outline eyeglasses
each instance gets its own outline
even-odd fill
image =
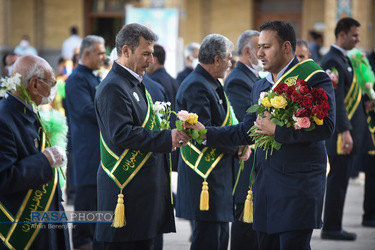
[[[54,87],[57,83],[57,82],[56,80],[52,80],[48,81],[50,79],[46,79],[44,78],[38,77],[38,79],[42,81],[44,83],[50,86],[50,87]]]

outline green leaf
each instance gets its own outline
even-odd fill
[[[198,131],[198,132],[200,136],[206,134],[207,133],[207,129],[202,129]]]
[[[199,137],[196,139],[197,143],[202,144],[203,140],[203,138],[201,137]]]
[[[193,130],[191,134],[193,140],[194,138],[195,140],[200,137],[199,133],[195,130]]]
[[[180,120],[176,120],[176,128],[179,130],[184,130],[184,129],[181,124],[182,124],[182,121]]]
[[[261,106],[256,104],[248,108],[246,112],[251,113],[259,111],[258,110]]]
[[[276,149],[276,150],[280,150],[280,149],[282,145],[282,144],[274,140],[272,144],[272,147]]]
[[[284,125],[284,123],[276,118],[272,118],[270,121],[277,124],[277,125],[282,126]]]

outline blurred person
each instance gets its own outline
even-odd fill
[[[310,30],[309,35],[311,38],[311,40],[309,44],[309,50],[311,54],[311,58],[317,63],[319,64],[322,58],[322,56],[320,52],[320,49],[323,45],[323,36],[315,31],[311,31]]]
[[[335,86],[336,124],[334,133],[326,142],[327,151],[330,165],[330,170],[327,180],[327,186],[324,213],[324,222],[321,234],[321,239],[346,240],[356,240],[356,234],[344,231],[342,227],[342,222],[345,198],[353,160],[354,154],[367,153],[372,147],[371,136],[367,125],[363,99],[362,94],[351,64],[347,55],[347,51],[353,49],[360,40],[360,23],[352,18],[342,18],[336,23],[335,34],[336,40],[321,62],[321,66],[325,70],[337,71],[337,76],[338,80]]]
[[[199,43],[190,43],[185,47],[184,52],[184,57],[185,67],[183,71],[179,72],[176,79],[179,85],[180,85],[185,78],[193,71],[198,64],[199,63],[198,58],[198,56],[200,45]]]
[[[21,56],[25,54],[36,55],[38,55],[37,50],[31,45],[30,44],[30,37],[27,35],[23,35],[19,44],[14,50],[15,51],[13,52],[19,56]]]
[[[70,37],[63,41],[61,55],[63,58],[71,60],[73,58],[74,50],[78,47],[79,47],[82,41],[82,39],[78,34],[78,29],[76,26],[72,26],[70,29]]]
[[[19,56],[13,52],[9,52],[11,53],[7,53],[4,57],[3,63],[4,65],[4,71],[7,77],[12,75],[13,66],[15,62],[18,58]]]
[[[53,69],[44,59],[33,55],[26,55],[17,59],[13,68],[13,75],[20,74],[21,83],[30,99],[26,97],[24,92],[18,87],[16,91],[9,92],[7,97],[0,101],[0,202],[0,212],[2,220],[0,227],[1,241],[0,249],[49,249],[53,250],[62,249],[70,249],[68,226],[60,222],[52,223],[44,223],[30,222],[31,211],[65,212],[62,203],[62,193],[59,183],[57,167],[64,165],[66,158],[65,151],[57,146],[52,146],[45,142],[41,122],[38,117],[37,111],[32,110],[31,101],[37,105],[50,103],[53,99],[56,88]]]
[[[193,220],[193,232],[191,246],[191,250],[204,249],[227,249],[229,240],[229,222],[234,221],[234,203],[232,194],[234,161],[238,150],[242,153],[242,148],[221,146],[216,148],[207,148],[203,145],[193,145],[189,142],[188,146],[182,147],[178,165],[178,184],[176,204],[176,216],[187,219]],[[198,115],[201,122],[208,126],[223,126],[230,125],[234,122],[230,106],[222,86],[218,79],[224,77],[226,71],[231,65],[233,43],[227,38],[218,34],[211,34],[204,38],[200,48],[198,57],[200,62],[194,70],[181,84],[177,93],[176,102],[176,110],[185,110]],[[200,203],[200,196],[203,181],[203,187],[209,187],[209,203],[207,208]],[[249,157],[250,151],[248,146],[244,158]],[[199,167],[200,163],[209,165],[204,169]],[[204,152],[210,152],[208,156]]]
[[[147,68],[153,61],[154,43],[157,39],[157,35],[145,26],[135,23],[124,25],[116,37],[116,48],[118,57],[107,76],[99,86],[95,98],[95,109],[101,135],[101,164],[97,173],[98,185],[98,211],[112,211],[117,207],[113,225],[106,223],[97,223],[96,239],[104,244],[104,249],[152,249],[154,238],[159,234],[171,232],[175,232],[173,208],[171,201],[170,179],[168,166],[165,162],[165,153],[169,153],[176,147],[180,147],[186,144],[190,138],[184,132],[175,129],[159,131],[159,126],[156,122],[151,99],[143,84],[143,76]],[[119,171],[111,172],[119,163],[121,167]]]
[[[258,49],[259,31],[251,30],[247,30],[239,36],[237,44],[237,51],[239,58],[237,65],[226,79],[224,85],[224,89],[233,108],[235,114],[238,121],[242,121],[247,109],[251,106],[252,101],[252,92],[255,82],[259,80],[259,71],[263,71],[263,67],[262,63],[256,56]],[[244,167],[239,178],[234,197],[235,203],[235,218],[231,228],[231,243],[230,245],[232,250],[247,249],[258,249],[256,232],[252,228],[252,224],[243,222],[242,218],[246,197],[248,193],[250,182],[250,174],[254,159],[253,155],[251,155],[250,159],[244,163]],[[237,177],[240,165],[237,159],[235,161],[235,171],[234,176]]]
[[[95,71],[100,69],[105,58],[105,42],[103,38],[99,36],[90,35],[83,38],[80,48],[80,60],[78,65],[73,71],[66,81],[65,90],[66,108],[69,120],[69,127],[72,145],[73,157],[73,176],[72,180],[75,187],[75,194],[74,209],[77,211],[97,211],[97,183],[96,176],[100,161],[100,153],[99,130],[94,107],[94,99],[96,90],[101,80]],[[74,248],[90,249],[99,247],[94,240],[95,223],[75,223],[73,229],[73,244]]]
[[[302,61],[311,58],[311,53],[309,51],[309,46],[308,42],[302,39],[297,39],[295,55],[299,61]]]

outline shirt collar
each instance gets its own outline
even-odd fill
[[[284,74],[286,70],[293,61],[294,60],[294,56],[293,59],[280,71],[277,75],[277,79],[278,79]],[[274,83],[272,76],[272,73],[268,73],[266,77],[267,81],[273,85]]]
[[[116,63],[125,69],[132,75],[140,82],[144,81],[143,80],[143,77],[139,75],[130,69],[124,66],[116,61]]]
[[[340,47],[334,44],[330,45],[335,48],[341,52],[344,56],[347,56],[347,51]]]

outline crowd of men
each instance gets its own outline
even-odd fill
[[[151,29],[139,24],[125,24],[116,36],[115,58],[109,71],[104,75],[100,73],[105,59],[105,41],[101,36],[90,35],[80,39],[75,28],[64,44],[63,54],[74,58],[74,49],[79,45],[78,63],[64,81],[62,96],[69,127],[68,172],[68,185],[74,186],[73,202],[75,211],[114,211],[114,223],[74,223],[71,237],[74,249],[163,249],[163,233],[176,232],[174,208],[178,217],[190,220],[192,226],[191,249],[249,249],[309,249],[313,230],[322,228],[321,238],[335,240],[356,240],[356,234],[342,229],[344,202],[351,171],[355,165],[362,164],[366,173],[363,226],[375,227],[374,169],[371,164],[375,148],[373,139],[374,100],[363,92],[354,72],[356,66],[346,55],[360,40],[360,24],[351,17],[338,20],[335,31],[336,40],[326,55],[318,62],[313,61],[306,40],[298,39],[290,23],[279,21],[266,22],[258,30],[246,30],[239,36],[236,51],[232,42],[221,34],[211,34],[205,37],[200,44],[194,43],[187,45],[184,54],[186,68],[175,79],[165,70],[164,63],[167,56],[164,48],[157,43],[158,37]],[[23,87],[9,90],[0,103],[0,219],[10,223],[0,223],[1,249],[70,249],[68,226],[61,221],[35,226],[27,218],[35,205],[37,211],[64,211],[57,167],[66,165],[67,156],[64,150],[45,141],[46,131],[34,106],[52,102],[58,86],[51,66],[38,55],[25,54],[12,59],[11,76],[19,74]],[[261,93],[269,91],[283,81],[295,84],[297,78],[304,80],[309,88],[321,88],[325,92],[329,110],[321,125],[311,131],[278,125],[269,119],[272,114],[265,112],[265,117],[246,112],[249,107],[258,103]],[[200,121],[194,125],[185,124],[186,128],[207,131],[201,144],[194,142],[188,132],[175,126],[176,116],[170,117],[171,129],[160,129],[160,118],[152,108],[155,101],[170,102],[172,111],[185,110],[198,115]],[[273,136],[283,146],[271,154],[256,145],[247,132],[254,125],[258,134]],[[242,218],[246,206],[245,200],[253,193],[253,223],[245,223]],[[171,180],[172,171],[178,171],[177,194],[172,195]],[[226,71],[231,67],[233,54],[239,56],[235,67],[228,76]],[[369,56],[369,66],[375,71],[375,52]],[[335,83],[325,71],[337,72]],[[205,207],[202,196],[208,189]],[[327,162],[331,168],[327,176]]]

